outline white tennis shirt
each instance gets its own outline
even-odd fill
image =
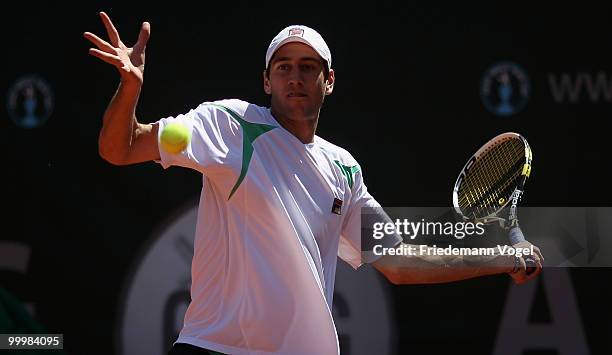
[[[165,169],[174,165],[195,169],[203,174],[203,186],[200,200],[192,264],[191,302],[185,315],[184,324],[177,341],[230,354],[335,354],[339,352],[337,335],[331,312],[337,256],[356,268],[363,263],[360,248],[360,210],[362,206],[372,207],[379,206],[367,191],[357,162],[347,151],[318,137],[311,144],[304,144],[277,123],[268,109],[235,99],[204,103],[185,114],[159,120],[159,132],[170,122],[180,122],[191,130],[193,139],[182,154],[169,154],[160,149],[161,163]]]

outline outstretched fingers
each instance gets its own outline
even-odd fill
[[[97,47],[101,50],[108,53],[116,53],[116,49],[112,46],[107,42],[96,35],[92,33],[88,32],[84,32],[84,37],[94,44]]]
[[[100,12],[100,16],[106,29],[109,36],[111,42],[113,46],[118,47],[119,47],[120,39],[118,32],[109,17],[105,12]]]
[[[140,52],[144,51],[144,50],[149,39],[151,30],[150,28],[150,24],[147,22],[143,22],[139,34],[138,39],[136,43],[133,47],[135,51]]]
[[[88,53],[102,60],[119,68],[122,68],[124,65],[119,56],[103,51],[93,48],[91,48]]]

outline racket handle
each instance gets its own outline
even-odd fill
[[[512,245],[518,244],[518,243],[526,241],[526,240],[518,224],[517,224],[509,229],[509,238]],[[537,270],[537,265],[534,258],[530,256],[523,257],[526,264],[526,274],[529,275],[533,273]]]

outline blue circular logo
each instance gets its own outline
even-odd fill
[[[9,115],[16,125],[22,128],[37,128],[43,125],[48,119],[53,111],[54,101],[52,92],[48,84],[43,79],[33,75],[29,75],[21,78],[13,84],[9,90],[7,100],[7,109]]]
[[[481,81],[480,90],[481,99],[486,109],[490,112],[498,116],[510,116],[519,112],[524,108],[529,100],[531,93],[531,84],[525,70],[520,66],[514,63],[506,61],[497,63],[491,66],[485,73]]]

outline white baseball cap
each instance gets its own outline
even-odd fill
[[[302,25],[293,25],[287,27],[281,31],[279,33],[271,42],[266,53],[266,69],[267,69],[270,61],[275,52],[283,45],[292,42],[300,42],[308,45],[314,49],[327,63],[328,69],[331,68],[331,53],[326,43],[320,34],[313,29]]]

